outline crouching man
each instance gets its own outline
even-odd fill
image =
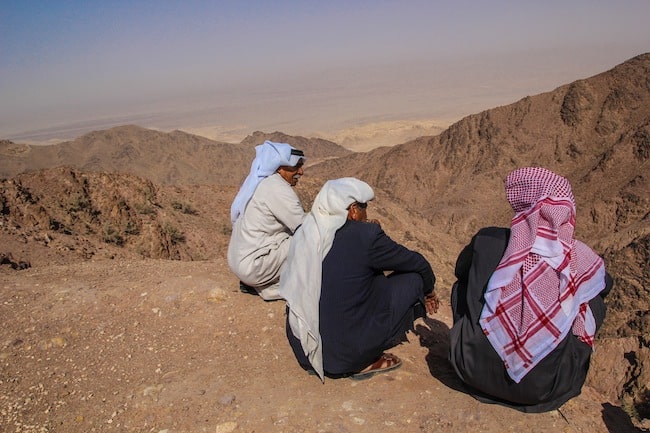
[[[280,273],[288,253],[290,240],[294,232],[301,224],[305,214],[301,203],[293,188],[303,174],[304,153],[285,143],[267,141],[256,147],[256,156],[251,166],[250,172],[241,187],[231,206],[232,233],[227,254],[230,269],[240,280],[240,290],[244,292],[258,294],[265,300],[281,299],[278,290]]]

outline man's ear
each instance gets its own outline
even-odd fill
[[[353,217],[356,211],[356,207],[354,203],[348,207],[347,219],[349,220],[353,220],[354,219]]]

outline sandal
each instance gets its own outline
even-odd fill
[[[376,374],[385,372],[399,368],[402,364],[401,359],[394,355],[389,353],[383,353],[380,358],[365,369],[360,372],[351,375],[352,380],[363,380],[371,377]]]

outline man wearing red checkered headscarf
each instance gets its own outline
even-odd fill
[[[495,371],[504,370],[503,384],[487,384],[485,380],[468,384],[488,395],[492,394],[519,409],[529,411],[543,411],[558,406],[579,393],[587,370],[595,333],[604,318],[605,311],[602,297],[611,289],[611,280],[605,271],[603,260],[585,244],[573,238],[575,223],[575,203],[570,184],[566,179],[546,169],[535,167],[527,167],[510,172],[506,180],[506,196],[515,213],[510,230],[491,228],[481,230],[459,258],[457,265],[456,303],[451,358],[461,378],[470,383],[476,360],[475,347],[461,342],[468,334],[464,328],[464,317],[471,316],[473,336],[483,346],[488,342],[491,362],[501,361]],[[564,385],[552,382],[567,375]],[[503,252],[485,259],[485,255],[496,251]],[[555,360],[557,365],[549,369],[549,359]],[[571,355],[577,364],[564,357]]]

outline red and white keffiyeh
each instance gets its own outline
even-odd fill
[[[575,222],[575,202],[569,181],[544,168],[527,167],[510,172],[506,180],[506,196],[516,214],[512,219],[510,240],[499,265],[489,280],[480,321],[484,333],[503,361],[510,377],[517,383],[565,338],[569,331],[588,344],[593,346],[596,323],[587,303],[605,288],[605,270],[603,260],[585,244],[573,238]]]

